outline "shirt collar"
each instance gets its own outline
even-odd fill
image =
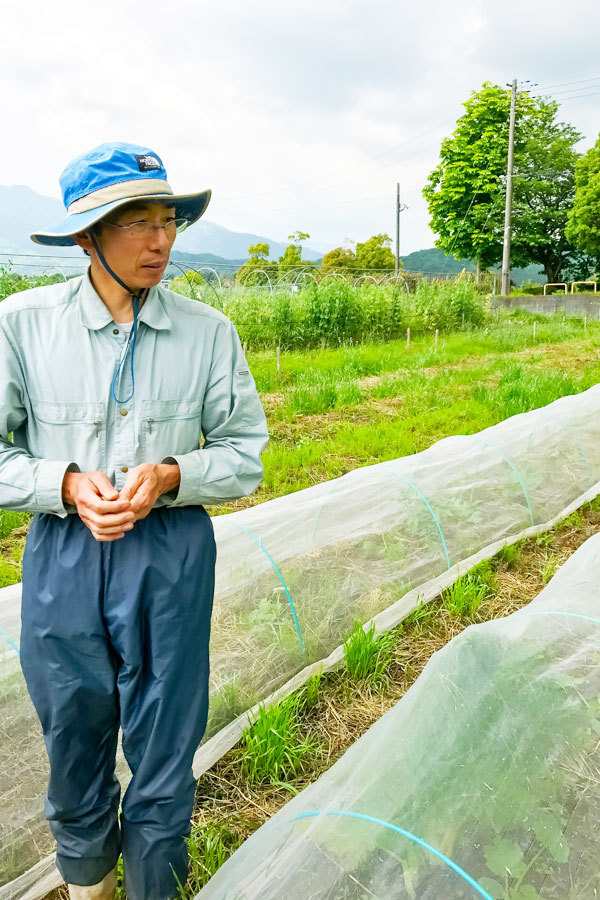
[[[80,300],[79,305],[81,323],[89,329],[94,330],[101,329],[113,321],[110,312],[95,290],[91,282],[88,269],[82,279],[80,290]],[[158,287],[152,287],[149,291],[143,305],[138,318],[138,322],[142,322],[157,330],[168,330],[171,326],[170,318],[163,304]]]

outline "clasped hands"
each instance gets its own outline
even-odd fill
[[[129,470],[126,481],[120,492],[113,486],[105,473],[98,471],[83,473],[65,473],[62,494],[64,502],[76,506],[78,514],[97,541],[111,541],[124,537],[125,533],[133,528],[136,521],[146,517],[161,494],[175,489],[180,483],[179,465],[143,463]]]

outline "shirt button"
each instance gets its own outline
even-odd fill
[[[119,333],[119,329],[118,328],[114,328],[113,330],[113,334],[116,335],[120,334]]]
[[[120,412],[121,416],[126,416],[127,414],[127,410],[125,409],[121,409]]]
[[[121,469],[122,472],[124,473],[128,472],[128,467],[126,466],[122,466]]]

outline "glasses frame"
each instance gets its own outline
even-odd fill
[[[118,228],[125,232],[132,238],[143,238],[153,236],[158,231],[163,229],[167,235],[167,229],[174,224],[176,235],[182,232],[189,224],[189,220],[183,217],[175,217],[160,225],[142,220],[138,220],[126,225],[110,222],[103,222],[103,224]],[[140,229],[135,227],[137,226],[144,226]]]

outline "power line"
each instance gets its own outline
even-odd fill
[[[600,75],[584,79],[550,84],[546,82],[537,83],[536,86],[551,89],[568,85],[575,84],[580,84],[600,79]]]
[[[550,99],[562,105],[566,102],[573,100],[594,96],[600,93],[600,91],[594,91],[586,93],[578,94],[574,96],[559,97],[555,97],[551,95],[548,95]],[[544,95],[534,95],[535,99],[540,99]]]

